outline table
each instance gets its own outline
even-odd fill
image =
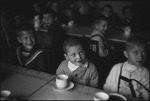
[[[93,30],[94,30],[92,26],[79,26],[75,27],[68,27],[66,28],[67,32],[66,34],[68,35],[80,37],[87,36],[85,37],[90,37],[91,34]],[[111,41],[124,43],[129,36],[125,35],[123,31],[118,29],[117,30],[115,29],[110,29],[107,34],[106,37],[108,41],[110,40]]]
[[[83,85],[75,84],[74,88],[70,89],[72,90],[64,91],[58,91],[53,88],[52,87],[52,86],[54,82],[54,81],[46,85],[35,93],[28,98],[27,100],[93,100],[93,97],[96,92],[101,91],[103,91],[95,88],[89,87]]]
[[[88,37],[90,37],[91,34],[93,30],[93,27],[91,26],[78,26],[74,27],[68,27],[66,28],[68,36],[69,35],[81,37],[84,35]]]
[[[123,30],[119,29],[112,29],[108,30],[108,32],[106,36],[107,40],[117,42],[121,42],[122,43],[126,42],[126,41],[130,36],[125,34]]]
[[[52,86],[55,82],[55,80],[56,76],[42,72],[40,72],[25,68],[2,63],[1,66],[1,70],[0,75],[6,77],[3,79],[1,79],[1,90],[10,90],[11,92],[11,96],[16,98],[18,100],[93,100],[93,98],[95,93],[100,91],[103,92],[102,90],[90,87],[83,85],[77,84],[73,84],[75,85],[72,89],[65,91],[59,91],[53,88],[53,86]],[[7,74],[7,76],[1,75],[3,74]]]
[[[54,79],[55,76],[41,72],[36,71],[28,69],[21,67],[11,65],[4,63],[2,63],[1,66],[1,76],[5,77],[2,79],[1,80],[1,90],[10,90],[11,92],[11,96],[17,98],[15,99],[23,100],[25,99],[32,94],[45,85],[53,79]]]

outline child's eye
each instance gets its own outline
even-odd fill
[[[27,37],[23,37],[23,40],[27,40]]]
[[[138,52],[136,51],[132,52],[135,54],[138,54]]]
[[[75,57],[75,54],[70,55],[74,57]]]
[[[85,51],[80,51],[80,54],[83,54],[84,52]]]
[[[142,52],[142,55],[145,55],[146,53],[147,52]]]

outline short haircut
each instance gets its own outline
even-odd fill
[[[108,21],[108,18],[101,14],[97,16],[96,16],[94,21],[93,24],[93,25],[101,23],[99,22],[101,21]]]
[[[147,48],[147,44],[146,40],[145,40],[141,37],[137,36],[133,36],[129,38],[128,38],[125,44],[125,50],[128,51],[129,50],[135,45],[143,46]]]
[[[82,45],[82,44],[80,40],[76,38],[68,38],[68,39],[64,41],[63,46],[63,50],[66,55],[68,51],[67,48],[68,47],[79,45],[83,46]]]
[[[57,14],[55,13],[56,12],[51,9],[49,9],[51,8],[47,9],[46,8],[42,10],[42,14],[49,14],[54,18],[58,17],[57,16]]]
[[[122,14],[125,14],[125,10],[130,9],[128,10],[132,11],[133,14],[134,12],[134,8],[133,10],[132,6],[126,5],[128,6],[124,6],[122,10]]]
[[[33,34],[34,35],[35,34],[33,25],[32,25],[28,23],[20,23],[22,24],[18,24],[16,27],[16,31],[18,36],[20,36],[22,34],[19,32],[24,31],[33,31],[32,35]]]
[[[107,4],[103,6],[102,9],[103,10],[106,8],[112,9],[110,10],[113,11],[113,7],[109,4]]]

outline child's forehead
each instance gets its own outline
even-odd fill
[[[47,13],[43,14],[44,17],[53,17],[53,14]]]
[[[71,51],[75,49],[83,49],[81,45],[79,44],[71,46],[69,46],[65,47],[67,48],[67,50]]]
[[[101,19],[101,20],[98,21],[100,22],[96,23],[99,25],[108,24],[108,21],[106,20]]]
[[[19,36],[24,36],[29,35],[33,35],[33,31],[31,30],[23,30],[19,32]]]
[[[146,49],[146,46],[142,44],[132,44],[130,49],[132,50],[135,49]]]

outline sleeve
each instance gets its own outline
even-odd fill
[[[94,37],[93,36],[92,40],[95,40],[99,42],[99,55],[103,57],[107,55],[108,54],[108,50],[106,49],[105,48],[103,40],[98,36]]]
[[[120,67],[119,69],[120,65],[119,64],[114,66],[113,67],[110,72],[107,78],[106,77],[106,81],[103,87],[103,89],[107,92],[117,92],[118,80],[120,72]]]
[[[89,84],[91,87],[98,87],[98,85],[99,75],[96,67],[95,66],[94,64],[92,70],[89,71],[91,72],[90,75],[91,73]]]
[[[66,68],[64,68],[65,66],[65,61],[62,61],[60,65],[58,67],[56,71],[56,75],[63,74],[65,74],[64,70],[65,71],[64,69]]]

